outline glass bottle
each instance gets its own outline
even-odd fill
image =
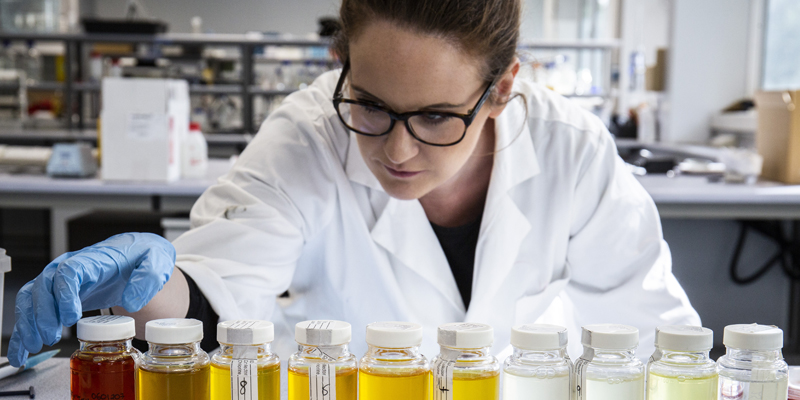
[[[349,352],[348,345],[351,339],[351,327],[349,323],[341,321],[325,320],[312,320],[298,323],[295,328],[295,339],[298,344],[298,351],[291,356],[288,361],[288,390],[289,400],[355,400],[357,396],[357,359]]]
[[[582,344],[585,350],[575,365],[576,377],[576,394],[578,400],[640,400],[644,399],[645,367],[635,356],[635,351],[638,346],[638,329],[627,325],[609,324],[586,325],[582,329]]]
[[[783,346],[783,332],[779,327],[754,324],[748,325],[729,325],[724,329],[723,343],[726,347],[726,354],[717,360],[717,370],[719,374],[719,400],[785,400],[788,396],[788,367],[782,356],[781,350]]]
[[[500,365],[496,358],[491,355],[490,350],[493,340],[493,329],[489,325],[477,323],[452,323],[439,326],[437,333],[440,352],[433,361],[432,365],[433,383],[433,400],[490,400],[499,398],[499,379]]]
[[[133,317],[108,315],[84,318],[77,322],[77,334],[80,344],[80,349],[74,352],[70,359],[70,390],[72,399],[135,399],[136,381],[136,367],[142,355],[132,345],[132,339],[135,335],[135,323]]]
[[[280,400],[280,359],[271,352],[271,343],[274,339],[274,327],[272,322],[252,320],[221,321],[217,326],[217,339],[220,345],[220,350],[211,358],[211,394],[213,399],[218,400],[234,399],[261,400]]]
[[[183,319],[173,318],[153,320],[146,323],[145,334],[150,349],[143,355],[143,362],[139,369],[138,398],[145,400],[210,400],[209,379],[210,361],[208,355],[199,347],[203,336],[202,322],[194,319]]]
[[[572,364],[568,356],[566,348],[568,341],[567,328],[555,325],[529,324],[512,328],[510,340],[514,353],[506,359],[504,364],[503,385],[503,400],[516,400],[529,399],[533,395],[542,400],[569,400],[571,395],[571,382]]]
[[[713,346],[713,332],[709,329],[697,326],[665,326],[656,328],[655,343],[655,352],[651,357],[647,367],[647,400],[717,400],[718,376],[715,362],[710,358],[709,353]]]
[[[420,324],[405,322],[378,322],[367,325],[366,332],[366,341],[369,347],[367,352],[359,362],[359,400],[427,400],[430,396],[430,367],[428,361],[419,351],[423,336],[423,330]]]

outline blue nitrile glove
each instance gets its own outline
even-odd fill
[[[44,344],[51,346],[61,339],[62,326],[71,326],[81,318],[83,310],[102,309],[120,305],[130,312],[138,311],[148,303],[169,279],[174,269],[176,253],[171,243],[158,235],[147,233],[124,233],[78,251],[63,254],[47,265],[38,277],[24,285],[17,295],[15,308],[16,320],[8,350],[8,360],[14,366],[24,365],[29,352],[38,353]]]

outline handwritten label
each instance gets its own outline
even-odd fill
[[[231,365],[231,392],[233,400],[257,400],[259,391],[258,384],[258,373],[257,360],[251,359],[233,359]]]
[[[327,363],[317,363],[309,367],[309,390],[310,400],[336,400],[336,388],[335,365]]]
[[[440,358],[435,361],[433,366],[434,380],[434,400],[453,400],[453,370],[455,365],[455,361]]]

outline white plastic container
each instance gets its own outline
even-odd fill
[[[208,146],[204,136],[200,129],[199,123],[192,122],[190,125],[188,134],[183,142],[181,174],[183,178],[196,179],[201,179],[205,177],[208,169]]]

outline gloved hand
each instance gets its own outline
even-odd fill
[[[16,320],[8,350],[8,359],[12,366],[20,366],[25,363],[29,352],[38,353],[44,344],[51,346],[61,339],[62,326],[71,326],[81,318],[83,310],[102,309],[120,305],[130,312],[136,312],[148,303],[169,279],[174,269],[176,253],[171,243],[158,235],[146,233],[124,233],[78,251],[63,254],[47,265],[38,277],[24,285],[17,295],[15,308]]]

